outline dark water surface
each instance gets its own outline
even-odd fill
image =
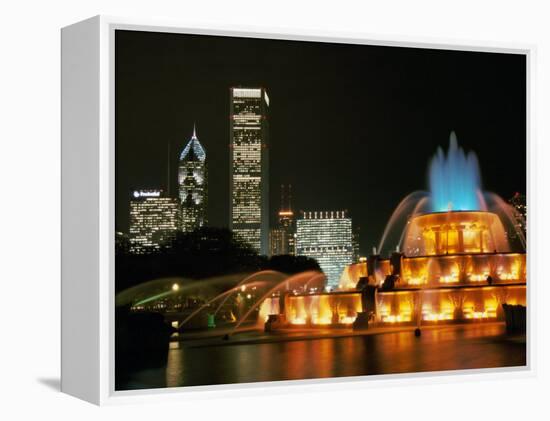
[[[238,383],[367,375],[373,374],[405,373],[463,369],[521,366],[526,365],[526,348],[524,340],[505,336],[503,325],[475,325],[423,330],[421,338],[417,338],[409,331],[360,336],[266,343],[245,344],[216,342],[224,345],[196,346],[197,342],[171,342],[166,368],[143,370],[125,374],[124,379],[117,379],[117,390]]]

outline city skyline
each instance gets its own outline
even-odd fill
[[[527,362],[528,262],[526,232],[525,55],[328,43],[117,31],[115,37],[115,306],[115,390],[268,381],[525,366]]]
[[[229,88],[233,86],[262,86],[268,88],[271,101],[270,114],[270,201],[277,204],[279,184],[293,184],[295,209],[347,209],[361,229],[360,250],[364,256],[377,244],[393,209],[407,192],[426,188],[425,167],[437,146],[445,146],[450,131],[454,129],[464,149],[476,151],[482,166],[484,187],[508,199],[517,191],[525,193],[525,122],[523,117],[525,102],[525,61],[523,56],[502,54],[295,42],[165,34],[132,33],[132,38],[123,31],[117,31],[117,47],[121,53],[117,58],[117,153],[132,159],[117,161],[117,230],[128,232],[128,196],[134,188],[167,188],[166,151],[169,145],[172,151],[181,150],[188,139],[189,128],[195,122],[200,126],[205,148],[209,151],[210,179],[208,214],[211,226],[227,227],[228,203]],[[177,156],[172,152],[172,181],[176,178]],[[144,87],[139,97],[130,92],[135,85]],[[271,224],[277,223],[276,210],[270,209]],[[190,61],[202,62],[200,69],[185,64]],[[293,63],[289,66],[273,67],[271,63]],[[426,71],[425,61],[430,59],[430,68]],[[162,53],[162,63],[155,59]]]

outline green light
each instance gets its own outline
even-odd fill
[[[208,327],[210,328],[214,328],[216,327],[215,322],[214,314],[208,314]]]
[[[154,301],[169,295],[173,292],[171,291],[167,291],[144,299],[133,305],[136,306],[140,306],[151,301]]]

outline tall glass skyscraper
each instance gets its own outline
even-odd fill
[[[208,196],[207,163],[205,150],[197,138],[195,127],[191,138],[181,153],[179,162],[178,175],[179,197],[181,208],[181,230],[185,232],[190,232],[207,224],[207,202]]]
[[[268,118],[269,98],[264,88],[230,88],[230,215],[229,226],[237,238],[249,244],[261,254],[268,254],[269,228],[269,189]]]
[[[301,218],[297,220],[296,251],[297,255],[307,256],[316,259],[327,278],[327,286],[334,288],[338,287],[340,277],[346,266],[352,263],[353,257],[352,232],[352,219],[346,216],[345,211],[337,211],[319,212],[304,212]]]
[[[140,190],[133,192],[133,196],[130,202],[130,251],[137,254],[151,252],[159,249],[164,246],[169,246],[179,228],[180,222],[179,218],[180,212],[178,201],[176,198],[166,197],[161,190]]]

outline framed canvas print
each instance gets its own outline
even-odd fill
[[[186,28],[98,16],[62,30],[62,391],[98,403],[234,390],[259,386],[296,388],[369,379],[402,381],[419,376],[463,374],[508,376],[531,371],[530,332],[532,288],[527,250],[531,47],[423,43],[405,40],[245,31],[225,28]]]

